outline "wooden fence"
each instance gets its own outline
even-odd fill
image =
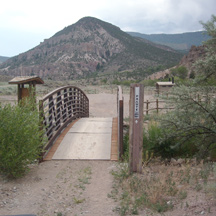
[[[52,145],[63,129],[70,123],[74,120],[78,118],[85,117],[89,117],[89,100],[85,94],[82,90],[76,87],[72,86],[66,86],[57,89],[44,96],[42,100],[39,101],[39,108],[41,119],[41,126],[45,128],[45,134],[48,138],[48,142],[46,146],[45,145],[45,150],[48,150]]]
[[[148,100],[145,102],[143,103],[147,105],[145,106],[144,107],[144,113],[145,111],[147,116],[149,114],[149,110],[150,111],[156,110],[157,113],[159,113],[159,110],[164,110],[175,109],[172,107],[167,108],[169,107],[160,107],[159,104],[166,103],[166,101],[160,101],[157,99],[154,101],[148,101]],[[150,106],[152,103],[154,107],[152,109],[152,105],[150,108]]]

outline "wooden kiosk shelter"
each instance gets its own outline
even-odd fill
[[[16,77],[9,81],[9,84],[17,84],[18,86],[18,102],[23,99],[23,98],[28,97],[31,95],[35,96],[35,90],[36,84],[44,84],[44,81],[40,78],[36,76],[18,76],[20,77]]]
[[[172,81],[166,82],[157,82],[156,85],[156,93],[158,94],[163,93],[170,90],[174,85],[175,87],[174,79],[172,76]]]

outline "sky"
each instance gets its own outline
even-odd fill
[[[57,32],[61,30],[65,27],[75,23],[80,19],[87,16],[92,16],[120,27],[124,31],[130,31],[148,34],[164,33],[169,34],[191,32],[203,30],[200,21],[206,22],[210,19],[212,14],[216,15],[216,0],[59,0],[1,0],[0,5],[0,56],[12,57],[33,48],[38,45],[46,39],[50,38]]]

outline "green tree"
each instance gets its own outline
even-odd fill
[[[175,107],[175,110],[161,117],[160,122],[162,130],[164,135],[161,144],[166,140],[173,140],[171,149],[181,152],[185,155],[189,155],[196,154],[200,158],[204,158],[208,156],[216,147],[216,105],[216,99],[211,96],[215,94],[215,88],[209,87],[200,87],[182,86],[180,87],[173,88],[172,94],[169,106]],[[199,92],[200,94],[196,93]]]
[[[195,77],[195,73],[196,72],[192,71],[189,76],[190,79],[194,79]]]
[[[166,114],[160,118],[160,126],[163,131],[164,136],[159,138],[162,144],[165,140],[174,140],[174,145],[172,141],[172,149],[179,149],[179,151],[186,150],[184,153],[193,153],[202,158],[215,154],[216,146],[216,97],[215,99],[216,90],[215,86],[211,86],[209,80],[216,77],[216,27],[215,25],[216,17],[213,15],[210,21],[202,25],[212,38],[206,42],[207,50],[207,54],[205,58],[195,63],[196,78],[194,80],[192,85],[188,86],[182,86],[173,88],[172,94],[171,94],[169,106],[174,106],[175,110]]]
[[[210,39],[204,43],[209,49],[210,50],[214,53],[216,52],[216,24],[215,26],[216,20],[216,16],[214,15],[212,15],[210,20],[205,23],[201,21],[201,23],[209,36],[211,36],[211,39]]]
[[[196,83],[200,84],[201,83],[208,84],[211,79],[216,79],[216,16],[214,15],[212,15],[211,19],[207,22],[205,23],[201,22],[201,23],[206,31],[207,31],[208,35],[211,36],[211,39],[210,39],[204,43],[206,45],[207,53],[206,58],[200,60],[195,63],[196,70],[196,74],[200,75],[198,77],[197,75]]]
[[[184,66],[180,66],[174,69],[172,69],[172,74],[175,76],[177,76],[182,79],[186,79],[188,74],[188,71],[186,67]]]

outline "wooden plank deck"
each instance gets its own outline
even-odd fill
[[[103,118],[93,118],[92,120],[88,119],[88,123],[90,120],[90,123],[81,126],[82,118],[81,121],[77,120],[73,122],[69,125],[67,127],[61,134],[57,139],[55,143],[49,151],[44,159],[45,161],[55,159],[100,159],[118,161],[118,147],[117,140],[118,136],[117,127],[117,118],[109,119]],[[76,154],[80,154],[78,150],[73,148],[80,148],[80,145],[84,144],[90,146],[84,146],[88,149],[86,152],[81,152],[81,155],[76,157],[74,154],[76,151]],[[109,124],[104,126],[102,123],[107,121],[110,122],[110,127]],[[99,151],[99,156],[95,155],[94,151]],[[72,148],[74,153],[69,154],[67,151],[72,151]],[[81,138],[81,144],[76,145]],[[75,134],[77,134],[78,138],[74,138]],[[60,147],[59,148],[60,144],[65,145]],[[89,152],[90,156],[88,156],[88,151],[93,151]],[[56,152],[59,147],[58,153],[58,155]],[[65,157],[63,154],[66,150]],[[74,147],[70,146],[74,144]],[[64,139],[64,144],[62,143]],[[92,147],[95,145],[95,148]],[[92,135],[89,133],[93,133]],[[67,143],[70,142],[70,144]],[[70,139],[75,139],[73,140]]]
[[[74,121],[66,127],[57,139],[56,141],[47,154],[44,159],[44,161],[48,161],[52,160],[52,158],[60,144],[65,136],[71,128],[79,119],[78,119]]]

